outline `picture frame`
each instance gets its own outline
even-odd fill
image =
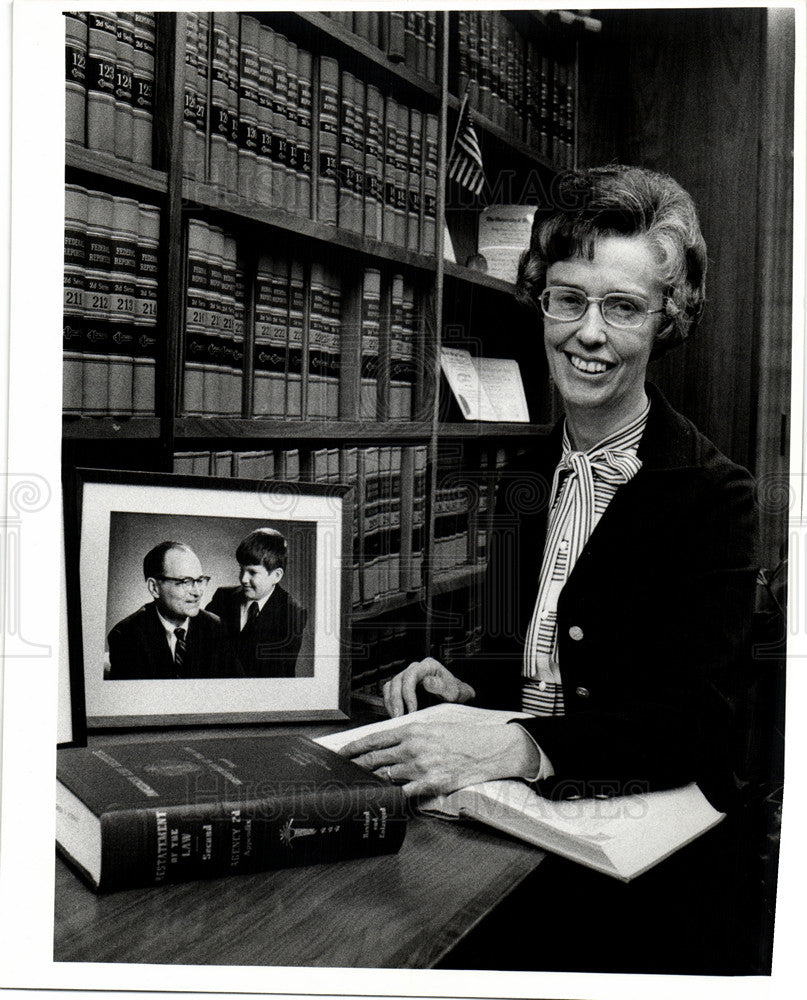
[[[87,729],[94,729],[348,719],[350,684],[349,636],[344,633],[350,610],[350,529],[353,488],[332,484],[264,481],[81,468],[76,470],[69,507],[73,512],[74,545],[67,544],[67,598],[71,669],[82,678]],[[239,596],[240,569],[235,554],[239,544],[257,529],[280,531],[287,543],[286,566],[266,602],[286,609],[282,621],[294,622],[295,633],[276,640],[263,632],[259,659],[251,659],[239,641],[238,611],[216,617],[206,609],[212,598],[229,608]],[[163,542],[182,543],[170,553],[199,561],[180,565],[204,567],[199,577],[145,576],[144,556]],[[187,615],[181,665],[177,666],[168,617],[174,622],[178,609]]]

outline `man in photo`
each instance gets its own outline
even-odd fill
[[[109,634],[110,680],[148,679],[205,678],[243,676],[243,672],[231,650],[224,627],[217,617],[201,608],[201,598],[210,578],[203,575],[201,563],[191,548],[182,542],[164,541],[149,551],[143,562],[144,579],[153,601],[115,625]]]
[[[240,586],[217,589],[207,610],[220,617],[230,637],[233,647],[246,675],[252,677],[293,677],[308,613],[280,584],[284,577],[287,557],[287,543],[283,533],[271,528],[260,528],[243,538],[236,551],[236,559],[240,567]]]

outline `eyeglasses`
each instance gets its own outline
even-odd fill
[[[201,576],[198,578],[187,577],[181,578],[160,575],[157,579],[168,582],[179,588],[189,591],[194,587],[201,589],[206,588],[210,581],[211,576]]]
[[[583,317],[591,303],[598,303],[603,319],[610,325],[622,329],[632,329],[641,327],[649,315],[665,312],[664,308],[650,310],[646,301],[640,296],[619,292],[608,293],[601,297],[589,296],[579,289],[565,286],[550,286],[543,291],[540,298],[541,309],[547,318],[566,322],[577,321]]]

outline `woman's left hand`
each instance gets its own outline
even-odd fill
[[[540,754],[535,744],[520,726],[503,723],[481,725],[477,724],[418,721],[365,736],[343,747],[340,752],[362,766],[402,786],[406,796],[445,794],[469,784],[508,777],[535,777],[540,765]]]

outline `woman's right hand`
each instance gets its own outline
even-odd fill
[[[474,689],[454,676],[446,667],[433,658],[428,657],[421,661],[414,662],[386,683],[382,689],[386,708],[390,717],[397,717],[418,709],[416,688],[420,685],[428,692],[447,702],[466,703],[475,697]]]

